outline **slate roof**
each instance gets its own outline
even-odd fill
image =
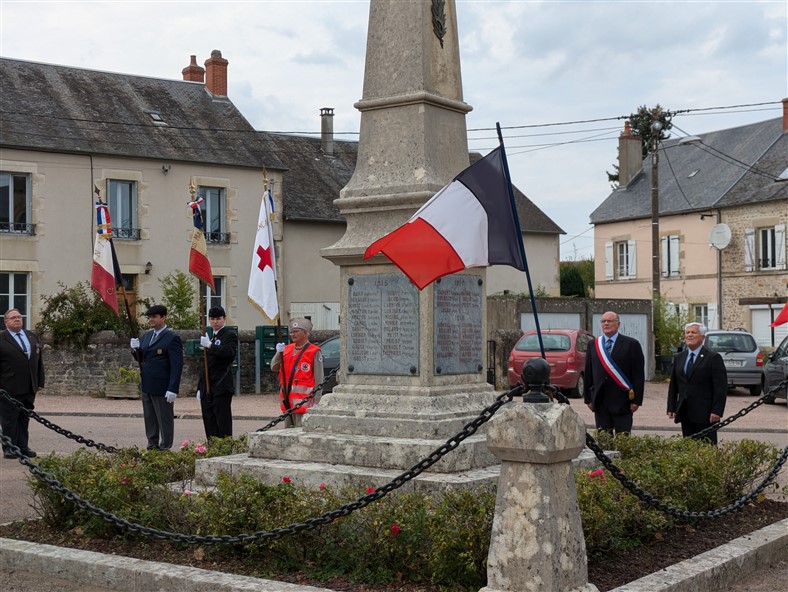
[[[788,134],[783,133],[781,117],[743,126],[700,135],[702,144],[678,145],[679,139],[670,139],[663,143],[659,164],[659,207],[661,215],[679,214],[788,198],[788,183],[773,181],[788,167]],[[643,170],[634,177],[627,186],[616,189],[591,213],[590,220],[593,225],[634,219],[651,218],[651,156],[643,161]]]
[[[285,169],[265,135],[259,135],[227,97],[213,97],[201,83],[127,75],[4,58],[0,58],[0,147],[67,153],[83,153],[260,168]],[[147,111],[157,111],[166,125],[156,124]]]

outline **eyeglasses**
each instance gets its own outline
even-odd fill
[[[602,320],[601,322],[602,324],[611,323],[617,323],[620,321],[616,320]]]

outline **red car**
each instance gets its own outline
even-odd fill
[[[584,385],[583,375],[588,347],[593,346],[594,335],[586,331],[569,329],[551,329],[541,331],[546,359],[551,367],[550,382],[561,389],[570,397],[582,397]],[[521,375],[524,364],[530,359],[541,355],[537,331],[527,331],[518,341],[512,350],[508,360],[508,377],[511,387],[522,382]]]

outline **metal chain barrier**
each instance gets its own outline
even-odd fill
[[[299,403],[289,409],[266,425],[256,430],[256,432],[263,432],[268,430],[275,426],[279,423],[283,421],[294,413],[299,409],[309,404],[323,389],[328,381],[335,376],[338,370],[338,367],[330,371],[320,384],[315,386],[308,396]]]
[[[645,503],[667,514],[685,519],[714,518],[739,510],[760,494],[777,476],[788,459],[788,446],[784,448],[772,467],[761,482],[753,491],[725,507],[707,511],[693,512],[666,504],[644,490],[627,477],[623,473],[613,462],[590,434],[586,434],[586,444],[609,472],[615,478],[629,491]],[[788,386],[788,378],[771,389],[759,399],[729,418],[695,434],[692,438],[700,438],[704,435],[722,427],[745,415],[768,400],[779,390]]]
[[[4,390],[0,388],[0,397],[7,402],[15,405],[21,411],[33,419],[55,432],[86,446],[96,448],[105,452],[112,453],[117,453],[121,450],[115,447],[96,442],[93,439],[85,438],[61,427],[54,423],[44,418],[32,410],[27,408],[19,401],[13,398]]]
[[[214,545],[219,544],[252,544],[267,540],[274,540],[325,525],[364,507],[379,499],[408,482],[436,463],[444,456],[459,446],[461,442],[471,436],[503,406],[522,393],[523,387],[519,386],[498,396],[492,404],[483,410],[479,416],[464,426],[462,430],[426,457],[390,482],[363,496],[336,509],[305,521],[269,531],[263,531],[233,535],[188,535],[142,526],[97,507],[62,485],[59,481],[41,469],[27,457],[21,454],[20,449],[10,443],[10,439],[1,435],[2,442],[18,455],[19,461],[26,466],[34,475],[67,500],[75,504],[80,508],[128,532],[135,532],[158,539],[190,544]]]

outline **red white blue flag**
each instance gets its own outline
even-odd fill
[[[371,244],[365,251],[364,258],[368,259],[381,252],[403,271],[420,290],[439,278],[468,268],[507,265],[525,272],[526,266],[521,231],[508,178],[505,153],[502,144],[489,154],[458,174],[452,182],[437,193],[428,201],[402,226]]]
[[[192,210],[194,228],[193,230],[189,261],[189,271],[196,277],[210,286],[213,292],[215,292],[215,286],[210,263],[207,254],[207,246],[204,234],[204,225],[200,205],[205,202],[202,196],[192,201],[186,203]]]
[[[91,288],[96,291],[105,303],[118,315],[118,302],[116,294],[117,286],[123,282],[113,243],[110,215],[107,205],[99,201],[95,203],[97,227],[93,258],[91,277]]]

